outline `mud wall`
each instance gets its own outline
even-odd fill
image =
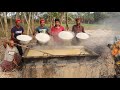
[[[40,60],[36,59],[36,60],[34,59],[30,62],[29,63],[25,63],[25,66],[22,68],[24,68],[22,72],[22,78],[92,78],[113,77],[115,74],[114,66],[114,62],[110,57],[106,58],[103,60],[99,57],[71,57],[73,58],[67,57],[69,58],[57,58],[51,59],[47,60],[49,59]],[[109,62],[107,62],[107,59],[109,59]],[[111,59],[111,63],[110,61]]]

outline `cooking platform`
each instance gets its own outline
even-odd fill
[[[35,46],[29,49],[26,49],[23,57],[26,58],[42,58],[57,57],[66,57],[71,56],[69,57],[82,56],[97,56],[99,55],[94,52],[85,48],[84,46],[62,46],[64,47],[60,46],[55,46],[49,47],[51,46],[47,47],[49,46],[41,46],[37,45],[39,46]]]

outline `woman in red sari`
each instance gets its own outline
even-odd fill
[[[59,19],[55,19],[55,26],[52,27],[50,33],[53,37],[54,42],[58,43],[59,44],[63,42],[61,40],[58,36],[58,35],[60,32],[65,30],[63,26],[61,26],[60,21]]]

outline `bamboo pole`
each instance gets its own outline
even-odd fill
[[[66,29],[68,30],[69,29],[68,24],[68,15],[67,11],[65,15],[66,19]]]
[[[0,16],[0,21],[3,32],[4,31],[4,27]]]
[[[4,16],[5,29],[6,38],[8,39],[8,29],[7,16],[7,12],[3,12]]]
[[[27,34],[29,34],[29,29],[32,35],[32,31],[30,25],[30,23],[31,19],[30,21],[31,15],[31,14],[30,12],[29,19],[30,20],[27,20],[25,12],[23,12],[23,14],[28,26]]]

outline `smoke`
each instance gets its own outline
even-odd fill
[[[63,48],[65,46],[84,46],[84,47],[89,49],[99,54],[101,54],[105,52],[109,49],[107,46],[107,44],[112,43],[114,42],[114,38],[115,36],[120,34],[120,15],[114,15],[116,16],[112,16],[108,18],[106,18],[104,19],[99,21],[97,25],[97,29],[90,30],[86,30],[85,28],[85,32],[89,34],[90,34],[90,38],[85,40],[77,40],[77,42],[74,38],[72,41],[68,42],[65,41],[61,43],[62,42],[57,42],[55,43],[52,39],[52,42],[51,40],[49,45],[48,43],[48,47],[51,47],[49,46],[56,48],[56,47],[60,47]]]
[[[87,34],[88,33],[90,34],[90,38],[86,40],[82,41],[81,41],[79,45],[82,45],[89,49],[90,49],[101,55],[105,52],[108,51],[107,43],[108,44],[110,43],[111,45],[114,41],[114,37],[117,35],[120,35],[120,15],[117,15],[107,18],[104,19],[99,21],[97,25],[97,29],[91,30],[85,30]]]
[[[99,21],[98,24],[102,26],[101,28],[108,29],[109,29],[120,32],[120,15],[115,15],[114,17],[111,13],[112,16],[108,18],[106,18],[104,19]],[[114,14],[114,13],[113,12],[113,14]]]

